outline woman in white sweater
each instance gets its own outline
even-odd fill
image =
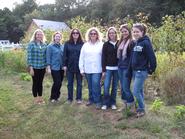
[[[98,29],[94,27],[93,27],[89,29],[86,34],[86,41],[87,41],[82,47],[80,55],[79,63],[80,73],[84,76],[86,77],[88,84],[89,96],[89,100],[87,104],[87,106],[91,105],[94,103],[96,104],[96,108],[99,109],[101,108],[101,88],[100,84],[102,69],[101,61],[102,55],[102,51],[103,43],[101,39],[101,35]]]

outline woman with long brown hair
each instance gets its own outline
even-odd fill
[[[132,77],[131,76],[127,77],[129,64],[130,62],[131,53],[134,43],[132,40],[131,34],[131,30],[127,24],[124,24],[120,26],[121,37],[119,43],[118,42],[118,47],[117,56],[119,60],[118,63],[118,71],[121,87],[121,91],[123,103],[125,104],[127,108],[135,108],[131,106],[134,106],[134,98],[131,91],[130,86]]]
[[[74,77],[75,75],[76,77],[77,88],[76,91],[76,100],[78,104],[81,104],[82,102],[82,76],[81,76],[78,64],[79,62],[80,51],[83,44],[83,42],[81,34],[79,30],[80,29],[75,28],[74,30],[73,28],[70,34],[69,40],[65,43],[64,48],[64,70],[65,70],[67,74],[68,86],[67,84],[68,90],[68,101],[70,104],[73,100]]]

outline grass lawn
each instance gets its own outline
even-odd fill
[[[46,104],[44,105],[33,105],[33,98],[31,92],[31,82],[25,81],[21,81],[19,73],[7,73],[6,75],[4,71],[0,71],[0,139],[159,139],[185,139],[185,120],[178,121],[174,119],[174,107],[165,106],[158,114],[154,113],[148,110],[150,106],[150,102],[147,102],[147,112],[146,116],[138,119],[133,116],[127,117],[125,113],[111,110],[104,111],[100,110],[96,110],[94,106],[88,107],[85,106],[85,102],[87,99],[87,89],[83,89],[84,104],[78,106],[75,102],[71,105],[66,103],[67,95],[67,89],[66,82],[64,82],[61,91],[61,101],[57,104],[50,104],[48,100],[50,93],[51,83],[51,79],[48,75],[44,81],[44,94],[43,94]],[[120,108],[122,105],[120,98],[120,95],[118,95],[117,100],[118,107]]]

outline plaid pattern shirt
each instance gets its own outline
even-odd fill
[[[47,45],[45,44],[44,43],[39,45],[34,42],[30,42],[28,45],[27,52],[27,62],[28,66],[31,66],[36,69],[41,69],[45,68],[47,64],[46,63],[46,51]]]

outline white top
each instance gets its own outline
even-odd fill
[[[88,42],[84,43],[84,44],[81,49],[79,61],[79,65],[80,73],[89,73],[87,74],[94,73],[101,73],[102,71],[102,66],[101,62],[102,54],[103,42],[97,42],[94,44],[91,43],[91,42]]]
[[[106,66],[106,69],[109,70],[118,70],[118,66]]]
[[[109,42],[115,46],[117,42],[116,40],[116,42],[110,41]]]

